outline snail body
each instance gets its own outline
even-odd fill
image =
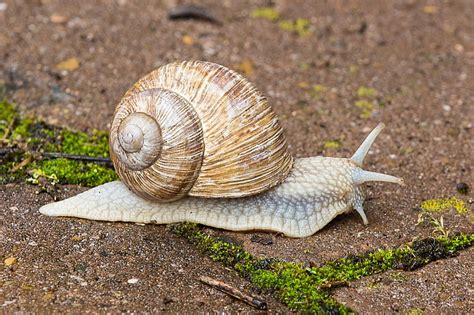
[[[402,180],[393,176],[365,171],[361,167],[369,148],[384,126],[380,124],[370,134],[351,158],[338,158],[316,157],[292,159],[280,124],[264,96],[240,75],[222,66],[207,62],[194,61],[170,64],[154,71],[139,81],[129,90],[116,108],[110,134],[110,154],[116,170],[121,180],[102,185],[65,200],[43,206],[39,212],[54,216],[71,216],[95,220],[136,222],[161,224],[187,221],[230,230],[272,230],[293,237],[303,237],[311,235],[323,227],[339,214],[355,209],[362,217],[364,224],[368,222],[363,209],[364,196],[361,184],[368,181],[383,181],[402,184]]]

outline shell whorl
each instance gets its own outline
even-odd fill
[[[251,83],[235,72],[217,64],[199,61],[188,61],[166,65],[159,68],[139,80],[126,94],[116,109],[110,137],[111,156],[118,174],[129,188],[147,199],[163,201],[175,200],[186,194],[204,197],[242,197],[256,194],[269,189],[283,181],[290,171],[293,161],[278,119],[265,98]],[[123,157],[134,158],[141,154],[145,157],[144,162],[134,162],[135,167],[129,168]],[[129,115],[139,115],[144,123],[120,125],[126,123]],[[154,139],[140,134],[144,129],[162,136]],[[155,143],[156,148],[149,148],[147,139]],[[117,131],[125,131],[124,135],[119,136]],[[142,147],[139,151],[133,152],[137,147]],[[163,117],[168,124],[163,125]],[[148,117],[157,122],[149,121]],[[119,148],[121,141],[124,145]]]
[[[204,146],[202,130],[199,119],[192,106],[185,100],[171,91],[160,89],[150,89],[129,95],[122,99],[116,110],[110,133],[110,145],[111,157],[119,177],[126,183],[129,188],[140,196],[150,200],[169,201],[176,200],[188,193],[198,176],[202,161]]]
[[[132,170],[141,170],[152,165],[160,155],[162,138],[161,129],[155,119],[151,116],[142,112],[134,112],[123,119],[118,128],[118,140],[120,145],[116,151],[121,162],[125,164]]]

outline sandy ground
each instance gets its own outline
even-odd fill
[[[156,67],[176,60],[193,59],[209,60],[235,69],[249,61],[253,68],[245,74],[268,98],[281,119],[292,151],[296,157],[319,155],[346,157],[352,154],[368,131],[383,120],[387,126],[368,157],[366,168],[403,177],[408,185],[370,184],[365,206],[370,225],[364,226],[356,213],[339,217],[316,235],[303,239],[291,239],[269,233],[256,233],[274,241],[270,246],[251,241],[255,233],[232,233],[211,229],[205,231],[232,237],[258,256],[270,256],[312,264],[375,248],[396,246],[432,232],[429,225],[416,225],[419,203],[426,199],[455,196],[469,203],[473,192],[465,196],[456,193],[456,184],[462,181],[473,187],[474,117],[473,73],[474,59],[474,3],[470,1],[318,1],[274,1],[274,7],[286,19],[306,18],[311,22],[311,35],[303,37],[280,29],[277,23],[250,17],[254,9],[269,5],[269,1],[201,1],[221,21],[221,25],[198,21],[169,21],[167,11],[176,5],[176,1],[80,1],[4,1],[8,5],[0,14],[0,38],[0,80],[8,89],[8,97],[17,103],[23,112],[39,115],[49,122],[82,130],[109,127],[114,107],[126,89],[136,80]],[[202,275],[211,275],[252,291],[247,283],[228,270],[204,257],[193,247],[172,234],[163,226],[140,226],[129,224],[108,224],[69,219],[52,219],[39,216],[38,206],[51,201],[48,196],[35,194],[35,189],[24,184],[0,187],[1,257],[16,254],[20,262],[12,268],[0,267],[0,304],[4,310],[64,310],[80,306],[82,310],[139,311],[179,310],[248,311],[248,307],[200,284],[196,279]],[[430,265],[416,272],[393,276],[389,273],[361,280],[335,292],[338,300],[361,312],[403,312],[416,308],[431,312],[472,312],[473,288],[472,249],[457,257]],[[361,86],[377,90],[372,111],[364,119],[355,103],[366,99],[356,93]],[[445,215],[446,224],[454,231],[473,232],[473,226],[466,217],[451,212]],[[69,58],[77,58],[80,67],[72,71],[59,71],[55,65]],[[337,149],[324,149],[324,142],[337,139],[343,146]],[[282,305],[267,297],[273,311],[286,311]],[[71,187],[65,195],[72,195],[83,188]],[[322,85],[316,95],[307,87]],[[137,285],[127,284],[131,278],[139,278]],[[191,36],[193,44],[183,40],[183,36]]]

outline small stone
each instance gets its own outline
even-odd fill
[[[264,245],[269,245],[273,244],[273,240],[271,236],[269,236],[263,235],[265,236],[255,234],[250,238],[251,242],[258,243]]]
[[[55,24],[62,24],[67,22],[67,17],[57,14],[52,14],[50,17],[50,21]]]
[[[12,257],[7,258],[4,260],[4,264],[7,266],[11,266],[17,263],[17,259],[16,258],[12,256]]]
[[[186,45],[193,45],[194,41],[192,37],[188,35],[184,35],[182,38],[182,42]]]
[[[51,93],[43,99],[44,102],[55,103],[69,103],[73,101],[75,97],[69,93],[62,91],[60,87],[58,86],[53,86],[51,90]]]
[[[78,59],[74,57],[67,59],[57,64],[56,67],[59,70],[69,71],[73,71],[79,68],[80,64]]]
[[[129,284],[135,284],[139,282],[139,279],[135,278],[132,278],[127,281]]]
[[[254,70],[253,69],[253,65],[251,61],[247,59],[245,60],[239,64],[234,65],[234,68],[242,73],[247,77],[252,75]]]
[[[84,262],[80,262],[75,265],[74,270],[77,272],[82,273],[86,272],[87,268],[88,268],[88,264]]]
[[[54,298],[54,294],[52,292],[48,292],[46,293],[42,296],[42,300],[45,301],[50,301]]]
[[[423,12],[427,14],[436,14],[438,11],[438,7],[431,5],[427,5],[423,7]]]
[[[464,52],[464,46],[460,44],[455,44],[454,48],[457,52],[462,53]]]
[[[466,195],[469,191],[469,185],[463,182],[461,182],[456,184],[456,189],[458,193]]]

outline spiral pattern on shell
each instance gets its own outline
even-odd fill
[[[176,200],[187,194],[204,197],[240,197],[252,195],[267,190],[283,181],[290,171],[293,160],[290,154],[278,119],[265,98],[251,83],[235,72],[217,64],[199,61],[187,61],[167,65],[157,69],[140,80],[129,90],[116,108],[110,134],[110,150],[112,160],[119,176],[131,190],[140,196],[150,200],[167,201]]]

